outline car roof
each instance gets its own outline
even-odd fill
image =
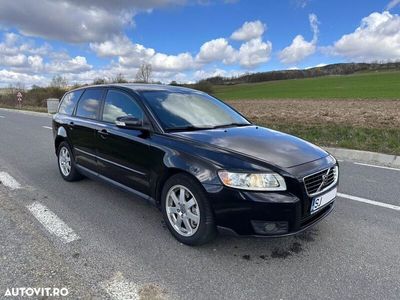
[[[130,89],[136,92],[151,91],[160,91],[181,92],[199,92],[199,91],[184,87],[167,85],[159,84],[154,84],[132,83],[115,83],[113,84],[108,84],[90,85],[77,88],[76,90],[91,88],[100,87],[121,87],[125,88]]]

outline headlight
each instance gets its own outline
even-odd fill
[[[218,172],[218,175],[223,184],[229,187],[247,190],[260,191],[282,191],[286,190],[286,184],[284,178],[280,175],[276,173],[234,173],[223,170]]]

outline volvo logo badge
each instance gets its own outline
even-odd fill
[[[325,185],[328,178],[328,177],[330,170],[330,168],[325,175],[324,173],[321,177],[322,181],[318,189],[317,190],[318,193]]]
[[[328,177],[328,176],[329,175],[326,174],[322,175],[322,183],[324,184],[326,181]]]

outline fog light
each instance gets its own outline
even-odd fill
[[[266,223],[265,227],[264,228],[266,232],[273,231],[276,229],[276,224],[274,223]]]
[[[286,221],[278,221],[268,222],[264,221],[252,220],[251,222],[254,230],[257,234],[268,235],[272,235],[283,234],[288,233],[288,222]]]

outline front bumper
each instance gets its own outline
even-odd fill
[[[215,191],[209,195],[214,211],[216,221],[219,231],[234,235],[269,237],[278,237],[296,234],[305,230],[313,226],[327,216],[334,209],[334,200],[311,215],[310,210],[312,198],[305,196],[301,198],[294,195],[289,192],[247,192],[224,187],[220,187],[219,191]],[[334,185],[330,190],[336,188]]]

